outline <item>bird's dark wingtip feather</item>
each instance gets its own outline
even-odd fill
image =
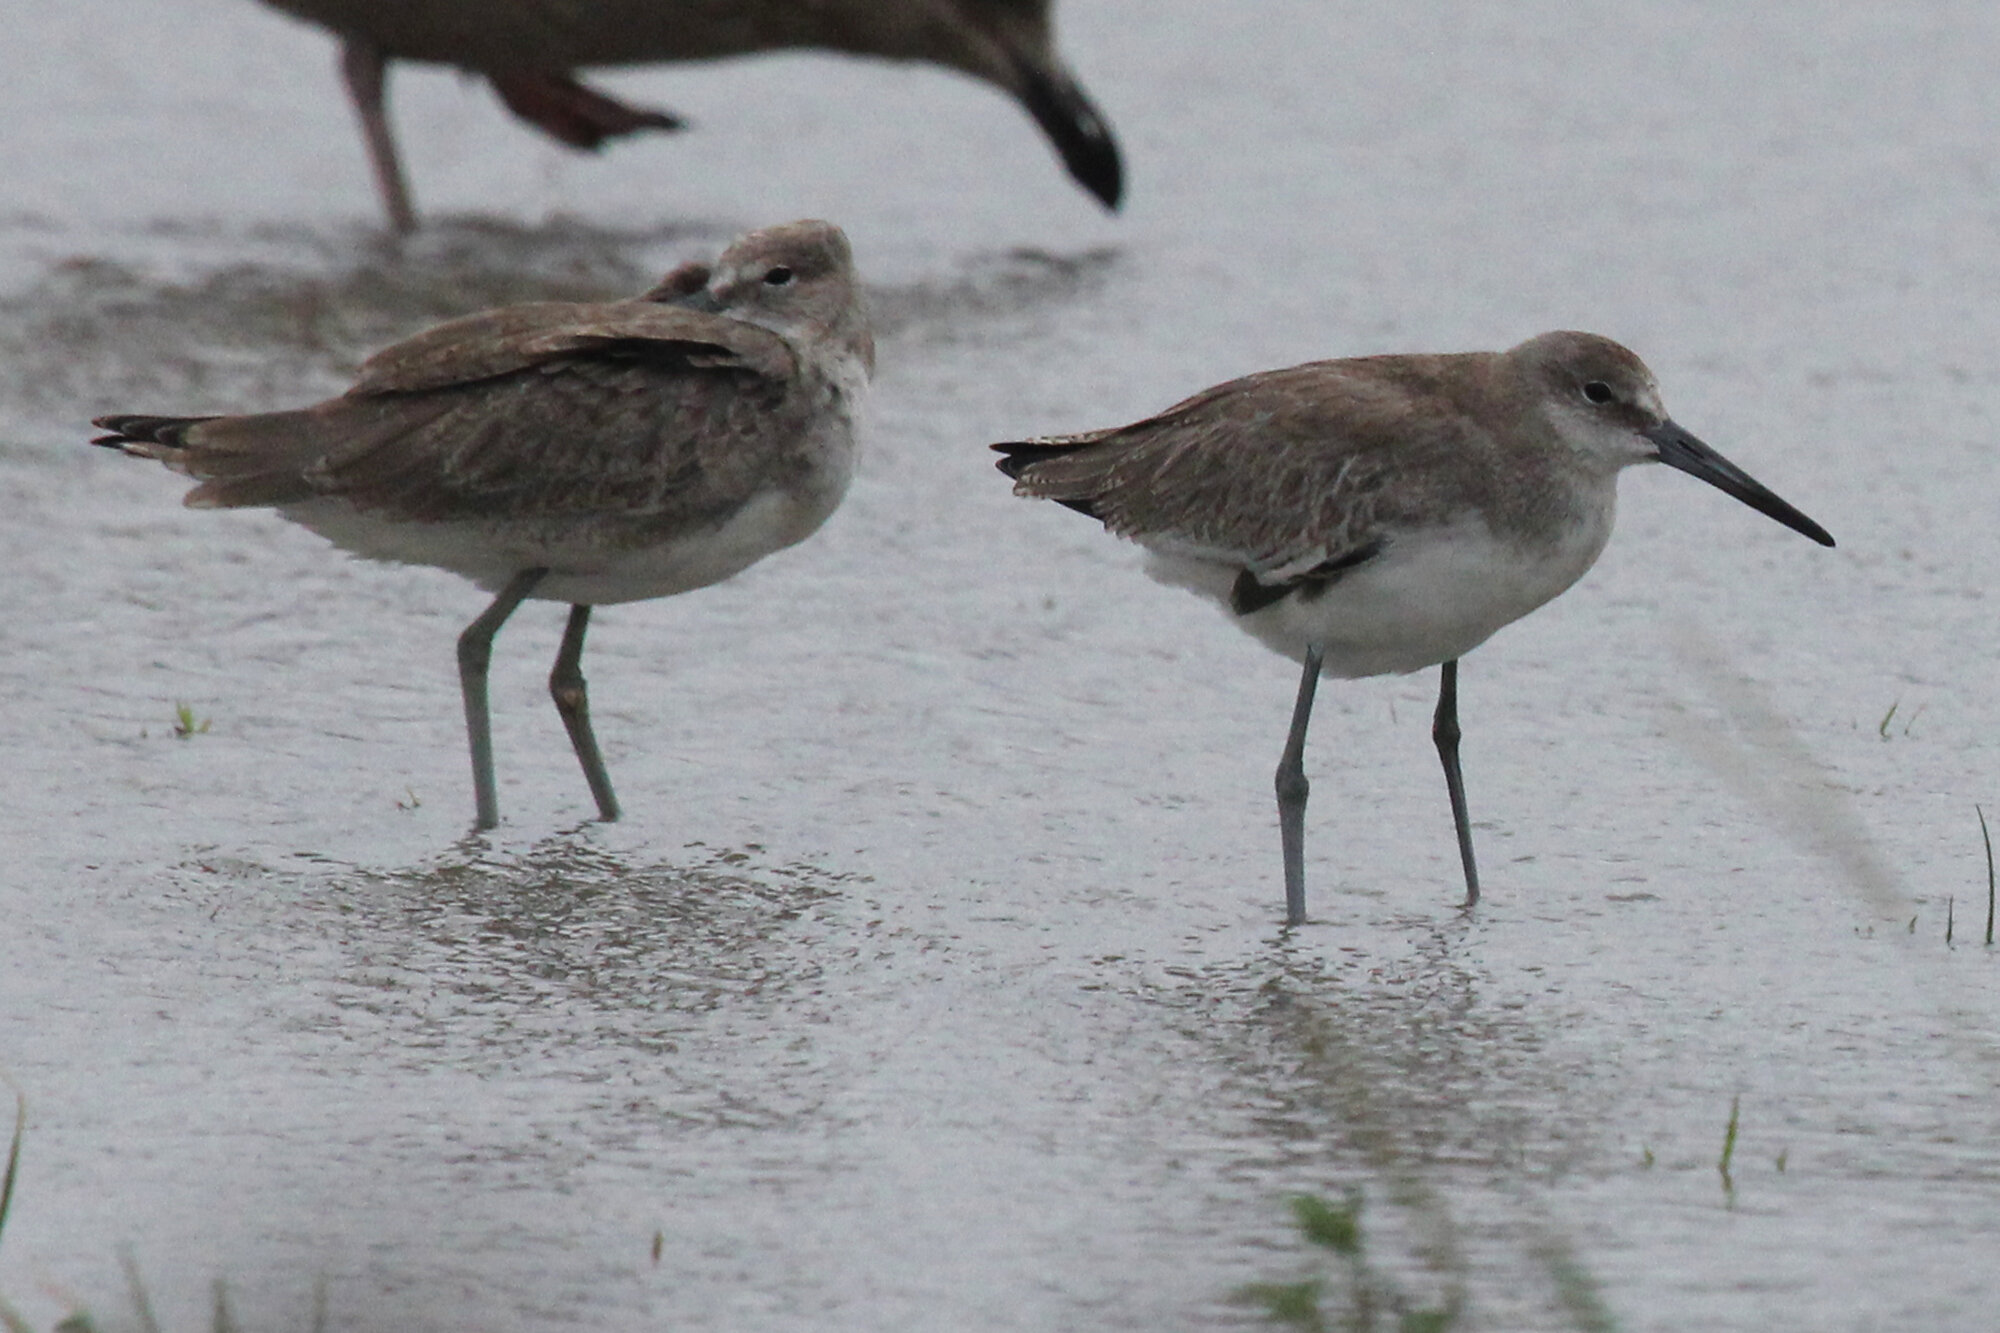
[[[1077,446],[1075,441],[1017,441],[992,444],[989,448],[1005,455],[996,462],[996,467],[1007,476],[1019,482],[1028,468],[1041,461],[1067,453]],[[1043,496],[1075,511],[1102,522],[1103,516],[1093,499]]]
[[[210,417],[178,417],[135,414],[113,414],[92,418],[90,424],[111,433],[91,439],[93,445],[111,448],[121,448],[130,444],[148,444],[176,448],[184,446],[180,434],[186,427],[214,419]]]
[[[1064,453],[1071,446],[1037,441],[1019,441],[991,444],[989,449],[1005,455],[995,462],[997,468],[1011,478],[1018,480],[1026,469],[1035,463]]]
[[[1268,585],[1259,581],[1251,570],[1244,569],[1232,585],[1229,601],[1231,609],[1237,616],[1243,617],[1276,603],[1296,590],[1293,584]]]
[[[1273,604],[1294,592],[1315,598],[1350,571],[1376,558],[1386,547],[1386,540],[1378,537],[1350,550],[1328,558],[1311,569],[1278,583],[1265,583],[1253,570],[1245,569],[1240,573],[1231,590],[1230,606],[1238,616],[1246,616]]]

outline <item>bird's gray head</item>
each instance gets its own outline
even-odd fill
[[[1667,416],[1653,375],[1634,353],[1607,338],[1585,333],[1564,331],[1542,334],[1510,350],[1504,356],[1518,367],[1554,433],[1587,466],[1610,472],[1634,463],[1657,461],[1691,474],[1819,543],[1834,545],[1825,530]]]
[[[837,341],[853,343],[872,372],[873,345],[847,238],[838,226],[824,221],[804,220],[755,230],[734,242],[710,264],[689,263],[678,267],[647,295],[648,299],[726,315],[765,327],[796,344]]]
[[[1634,353],[1612,340],[1588,333],[1560,331],[1540,335],[1510,350],[1505,356],[1516,365],[1557,438],[1567,445],[1584,464],[1608,471],[1659,458],[1659,448],[1650,435],[1669,421],[1653,374]]]

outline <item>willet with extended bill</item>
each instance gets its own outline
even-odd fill
[[[563,143],[586,150],[639,130],[681,128],[678,116],[626,105],[577,81],[573,71],[590,67],[707,60],[789,49],[814,49],[939,65],[977,78],[1013,97],[1035,119],[1076,181],[1108,207],[1116,208],[1122,193],[1122,161],[1108,125],[1055,51],[1049,0],[596,0],[585,6],[570,0],[266,0],[270,5],[330,29],[343,39],[342,74],[360,118],[379,193],[396,231],[414,230],[416,219],[386,114],[386,64],[396,59],[442,63],[484,76],[514,113]]]
[[[803,221],[749,233],[709,265],[684,265],[643,297],[608,303],[526,303],[445,323],[374,355],[345,395],[296,411],[217,417],[102,416],[100,444],[159,461],[198,480],[185,503],[202,508],[268,506],[361,557],[443,567],[498,595],[457,644],[480,828],[499,822],[486,697],[492,637],[525,598],[565,601],[572,607],[549,686],[603,819],[617,819],[619,810],[591,728],[580,660],[591,606],[674,595],[718,582],[814,532],[839,504],[854,470],[856,413],[873,367],[873,343],[845,235],[831,223]]]
[[[1316,362],[1231,380],[1128,427],[994,445],[1019,495],[1057,500],[1145,547],[1152,576],[1213,598],[1249,633],[1304,668],[1276,782],[1289,923],[1304,922],[1303,822],[1308,790],[1301,759],[1317,681],[1322,672],[1353,678],[1443,666],[1433,734],[1445,772],[1470,905],[1478,900],[1479,884],[1460,768],[1456,689],[1458,659],[1498,630],[1564,592],[1593,565],[1612,532],[1616,474],[1627,465],[1657,461],[1688,472],[1823,545],[1834,545],[1825,530],[1668,418],[1654,376],[1633,352],[1601,336],[1555,331],[1501,353],[1380,356]]]

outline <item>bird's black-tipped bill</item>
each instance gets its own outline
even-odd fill
[[[1670,420],[1643,432],[1658,448],[1657,460],[1698,478],[1780,523],[1825,546],[1832,547],[1836,542],[1826,530],[1693,435]]]
[[[1123,170],[1118,146],[1105,119],[1080,88],[1065,74],[1024,63],[1019,67],[1024,105],[1056,149],[1071,176],[1112,211],[1118,209],[1123,191]]]

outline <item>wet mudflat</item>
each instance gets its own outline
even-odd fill
[[[204,1328],[218,1277],[244,1327],[309,1327],[318,1283],[331,1328],[1251,1328],[1313,1281],[1324,1327],[1986,1329],[2000,1293],[2000,1012],[1975,803],[1996,805],[1994,408],[2000,389],[1997,19],[1982,7],[1638,6],[1591,26],[1560,6],[1160,5],[1146,17],[1070,0],[1064,42],[1129,149],[1130,211],[1099,218],[1008,103],[939,74],[799,59],[614,79],[697,120],[698,131],[581,160],[534,142],[452,75],[398,71],[396,107],[431,230],[401,250],[385,245],[325,41],[248,5],[205,0],[157,13],[87,0],[18,20],[0,64],[0,504],[0,739],[0,1067],[29,1099],[23,1179],[0,1248],[0,1295],[43,1328],[83,1302],[109,1327],[130,1319],[118,1258],[128,1248],[167,1327]],[[629,817],[599,826],[543,688],[561,616],[531,604],[498,640],[493,691],[504,826],[475,840],[450,644],[484,598],[445,574],[354,563],[269,515],[183,511],[175,478],[82,445],[94,413],[252,409],[333,393],[370,348],[448,315],[504,301],[626,292],[753,224],[826,215],[851,232],[884,336],[868,455],[849,501],[818,537],[713,590],[599,613],[588,659],[598,732]],[[1294,674],[1073,513],[1012,500],[983,443],[1129,419],[1230,375],[1329,354],[1500,346],[1556,326],[1609,333],[1647,357],[1677,417],[1834,531],[1827,553],[1664,468],[1626,476],[1621,531],[1581,586],[1466,659],[1460,709],[1488,900],[1466,914],[1429,732],[1434,675],[1325,686],[1309,753],[1309,926],[1284,933],[1270,785]],[[1361,1201],[1359,1253],[1313,1244],[1287,1200]]]

